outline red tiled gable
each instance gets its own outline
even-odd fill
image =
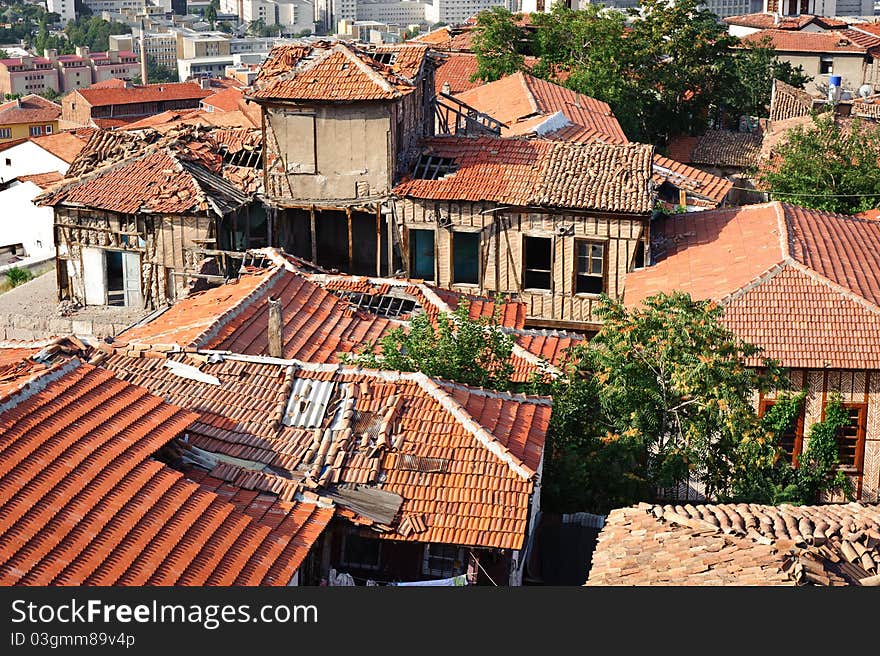
[[[515,332],[517,344],[530,353],[556,367],[560,367],[565,364],[570,349],[586,339],[586,337],[577,333],[547,330],[519,330]]]
[[[6,125],[47,122],[57,121],[61,115],[61,106],[34,93],[23,97],[17,101],[13,100],[0,105],[0,125]]]
[[[201,104],[204,106],[208,105],[222,111],[235,111],[240,109],[240,104],[243,103],[243,90],[231,87],[214,92],[213,94],[202,99]]]
[[[471,28],[453,28],[444,26],[437,29],[414,38],[409,41],[410,43],[414,42],[427,44],[440,51],[465,52],[473,52],[472,43],[473,33]]]
[[[41,147],[41,148],[68,163],[72,163],[76,157],[85,145],[87,140],[69,132],[60,132],[58,133],[32,138],[31,141]]]
[[[415,43],[405,43],[394,45],[380,45],[376,46],[375,52],[379,54],[392,53],[396,55],[393,62],[390,66],[394,72],[403,77],[410,80],[414,80],[421,71],[429,50],[429,46]]]
[[[692,157],[693,152],[699,141],[699,137],[687,135],[672,138],[667,146],[667,151],[670,158],[676,161],[684,163],[693,163]]]
[[[546,138],[580,142],[597,141],[622,144],[629,142],[608,104],[522,72],[519,72],[464,92],[457,96],[461,101],[507,125],[502,131],[502,137],[534,132],[534,119],[541,116],[545,119],[558,112],[563,112],[570,124],[566,127],[546,134]]]
[[[667,180],[676,187],[706,199],[714,206],[722,202],[733,187],[733,182],[659,155],[654,154],[653,181],[658,187]]]
[[[756,44],[761,42],[763,38],[768,38],[772,46],[777,52],[836,53],[847,53],[866,54],[880,46],[880,37],[875,36],[851,29],[817,32],[795,31],[768,29],[742,37],[742,41],[747,44]]]
[[[404,56],[404,64],[400,69],[382,64],[368,54],[346,43],[338,42],[334,44],[320,43],[308,49],[301,46],[278,46],[273,49],[255,84],[255,90],[249,96],[256,99],[299,100],[306,101],[362,101],[395,99],[412,92],[417,87],[404,75],[413,72],[415,57],[420,54],[423,59],[427,48],[414,48]]]
[[[51,172],[21,176],[17,178],[20,182],[31,182],[44,190],[63,179],[62,175],[56,171]]]
[[[182,82],[178,83],[162,83],[143,85],[94,85],[90,87],[79,89],[74,92],[78,94],[92,107],[190,99],[199,100],[212,95],[214,91],[202,89],[198,83],[192,82]]]
[[[794,30],[800,30],[812,24],[816,24],[826,29],[837,27],[846,27],[848,23],[831,18],[819,17],[807,14],[802,14],[798,16],[779,16],[768,12],[766,13],[756,13],[726,17],[721,20],[729,25],[733,25],[761,29]]]
[[[880,367],[880,255],[880,223],[774,203],[740,208],[666,217],[655,224],[652,242],[656,264],[628,275],[624,298],[631,307],[654,293],[678,290],[690,293],[696,299],[714,299],[725,305],[725,323],[741,337],[765,349],[763,355],[779,359],[785,367],[829,367],[859,369]]]
[[[89,207],[122,213],[151,212],[177,214],[210,211],[223,216],[229,208],[242,206],[248,200],[243,192],[205,170],[196,176],[187,166],[195,166],[189,163],[184,164],[178,156],[165,147],[104,167],[60,187],[34,200],[41,205],[68,205]]]
[[[812,111],[815,99],[807,92],[774,78],[773,83],[769,116],[771,122],[806,116]]]
[[[0,440],[0,492],[4,549],[0,549],[0,581],[6,585],[258,585],[286,585],[334,511],[313,506],[285,508],[287,516],[269,523],[239,511],[149,456],[189,426],[199,415],[169,404],[141,388],[126,384],[106,370],[72,360],[45,373],[34,384],[3,399]]]
[[[222,362],[201,364],[184,354],[171,356],[181,362],[195,363],[203,375],[216,377],[220,385],[180,378],[169,370],[164,357],[134,358],[113,354],[102,364],[124,379],[140,385],[202,415],[187,433],[193,447],[271,466],[290,477],[276,481],[277,487],[317,484],[317,490],[344,483],[363,485],[399,495],[403,501],[393,526],[386,526],[381,538],[516,549],[523,546],[535,471],[539,464],[551,409],[549,399],[488,392],[433,380],[419,374],[368,371],[326,365],[268,364],[230,356]],[[315,429],[297,424],[301,410],[290,415],[289,426],[282,422],[291,392],[311,399],[323,389],[331,396],[320,425],[330,427],[345,396],[353,399],[353,413],[326,436],[335,445],[328,449],[313,449]],[[400,519],[411,514],[421,514],[427,530],[416,533],[405,530]]]
[[[650,211],[652,204],[649,183],[651,172],[652,147],[645,145],[580,144],[556,141],[445,137],[425,140],[423,153],[454,159],[457,166],[456,172],[437,180],[410,179],[399,184],[394,191],[397,195],[436,200],[485,201],[521,206],[552,207],[643,213]]]

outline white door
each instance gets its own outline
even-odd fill
[[[141,290],[141,276],[140,255],[137,253],[131,253],[127,252],[123,254],[123,282],[125,297],[125,306],[143,307],[143,298]]]
[[[106,277],[105,254],[103,249],[93,248],[82,248],[82,274],[85,293],[85,305],[107,305],[107,282]]]

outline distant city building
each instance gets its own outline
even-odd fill
[[[427,5],[425,17],[427,23],[431,25],[441,22],[448,24],[460,24],[481,11],[489,9],[494,6],[502,6],[508,9],[515,8],[515,4],[510,0],[433,0],[433,4]]]
[[[144,32],[144,43],[145,53],[154,60],[158,65],[172,70],[176,68],[177,60],[177,37],[175,33]],[[138,36],[132,34],[110,35],[109,40],[110,51],[124,51],[139,52],[140,46]]]
[[[148,6],[146,0],[83,0],[84,5],[88,7],[95,15],[105,11],[119,14],[126,10],[141,10]],[[72,0],[55,0],[57,1],[72,2]]]
[[[27,56],[0,60],[0,97],[4,94],[21,94],[21,95],[51,91],[59,92],[60,90],[57,71],[54,66],[52,61],[44,57]]]
[[[61,18],[61,23],[65,24],[75,19],[75,5],[74,0],[46,0],[47,11],[51,13],[57,13]]]
[[[425,24],[426,19],[426,13],[431,5],[426,2],[417,0],[402,0],[387,2],[380,0],[358,2],[356,8],[356,17],[358,21],[375,21],[389,25]]]

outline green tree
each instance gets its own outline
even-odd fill
[[[232,25],[227,21],[222,21],[218,23],[217,28],[221,31],[227,34],[231,34],[233,30]]]
[[[178,70],[159,65],[154,57],[148,54],[147,57],[147,75],[149,83],[166,82],[179,82]],[[141,76],[138,74],[132,78],[133,83],[138,84],[142,84]]]
[[[0,59],[6,59],[10,58],[10,57],[9,53],[5,50],[1,48],[0,49]]]
[[[830,112],[816,117],[811,125],[794,127],[787,134],[787,140],[775,149],[776,156],[767,163],[759,174],[759,180],[770,192],[771,198],[821,210],[844,213],[853,213],[876,207],[880,201],[880,165],[877,160],[880,149],[880,127],[854,119],[846,126],[841,125]]]
[[[34,277],[31,271],[27,269],[23,269],[16,267],[11,267],[6,273],[7,280],[11,287],[16,287],[29,281]]]
[[[734,51],[730,58],[733,74],[733,81],[722,102],[725,111],[735,118],[741,115],[768,117],[774,78],[798,88],[802,88],[813,78],[806,74],[801,66],[794,66],[789,62],[780,60],[777,56],[770,37],[766,36],[761,40]]]
[[[513,366],[510,359],[514,341],[513,336],[502,330],[498,320],[499,311],[493,317],[469,318],[469,303],[464,299],[450,316],[442,312],[434,324],[425,313],[412,318],[408,329],[398,328],[356,354],[342,356],[343,361],[367,367],[404,371],[419,371],[428,375],[480,387],[502,390],[510,389]]]
[[[256,37],[267,36],[267,27],[264,19],[260,18],[248,22],[246,30],[248,36],[254,36]]]
[[[204,20],[208,22],[210,26],[211,30],[214,30],[217,17],[217,10],[212,2],[205,10],[204,15]]]
[[[521,70],[524,64],[524,57],[521,51],[522,46],[526,41],[524,30],[515,23],[517,16],[501,6],[494,6],[489,10],[481,11],[477,17],[477,23],[473,33],[472,47],[476,54],[477,68],[470,81],[479,80],[490,82]]]
[[[641,307],[629,308],[603,296],[598,312],[604,323],[596,337],[571,349],[565,378],[551,385],[554,403],[546,460],[545,486],[547,507],[561,511],[578,509],[604,513],[613,507],[653,499],[658,489],[672,487],[686,480],[703,482],[708,498],[725,498],[734,492],[740,442],[762,431],[752,400],[755,389],[768,391],[786,384],[780,369],[770,360],[760,369],[745,366],[746,359],[759,356],[758,348],[739,339],[721,323],[723,310],[714,302],[694,302],[687,294],[677,293],[647,298]]]
[[[47,88],[37,94],[49,100],[55,101],[62,96],[58,91],[50,88]]]

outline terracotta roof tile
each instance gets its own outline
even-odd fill
[[[7,585],[107,585],[186,584],[191,577],[227,576],[240,583],[286,585],[334,511],[309,505],[307,509],[288,507],[287,512],[302,519],[276,529],[262,528],[257,539],[240,540],[242,561],[238,568],[210,556],[223,553],[221,539],[232,525],[261,526],[260,520],[253,520],[150,456],[185,429],[199,416],[167,403],[143,389],[122,382],[110,372],[73,359],[43,372],[35,381],[0,398],[0,452],[3,456],[0,478],[3,518],[0,525],[4,548],[0,550],[0,581]],[[278,555],[266,562],[263,544],[268,540],[280,545],[296,545],[283,561]],[[256,562],[279,565],[272,576],[249,576]]]
[[[49,122],[58,120],[61,115],[61,106],[35,94],[30,94],[19,99],[0,104],[0,125],[10,125],[22,123],[28,123]]]
[[[709,130],[699,138],[687,163],[726,167],[752,168],[757,166],[759,160],[762,141],[762,135],[757,133],[738,132],[723,130]]]
[[[171,371],[162,357],[136,358],[113,354],[101,364],[122,377],[201,415],[188,431],[190,446],[273,467],[274,474],[224,466],[212,471],[210,477],[283,498],[301,488],[316,489],[319,495],[340,493],[336,486],[358,483],[402,498],[395,520],[381,538],[519,549],[523,544],[534,474],[539,465],[551,409],[549,399],[483,391],[414,374],[368,371],[331,365],[273,364],[230,355],[215,363],[198,362],[186,354],[169,354],[169,358],[184,363],[196,363],[202,374],[216,377],[220,385],[180,378]],[[329,448],[319,449],[309,407],[326,396],[326,403],[315,409],[318,425],[336,427],[325,433]],[[426,531],[398,531],[402,517],[415,513],[423,515]],[[342,515],[369,525],[376,521],[349,510]],[[302,399],[299,410],[287,408],[290,398]],[[350,398],[353,412],[347,415],[345,398]],[[345,510],[345,499],[333,498]],[[248,504],[248,496],[232,503]]]
[[[513,74],[464,92],[457,95],[462,102],[504,123],[507,127],[502,129],[502,137],[533,133],[537,127],[536,123],[543,124],[560,111],[565,115],[568,126],[540,133],[545,138],[579,142],[599,141],[605,143],[626,144],[628,140],[608,104],[558,85],[522,72]]]
[[[397,195],[439,200],[486,201],[522,206],[559,207],[641,213],[650,211],[652,204],[650,186],[652,146],[634,144],[620,145],[593,143],[582,144],[557,141],[446,137],[429,139],[424,142],[423,153],[454,159],[458,169],[454,173],[437,180],[412,179],[402,182],[394,190]]]
[[[624,299],[630,306],[657,292],[684,291],[697,299],[714,299],[725,304],[725,323],[741,337],[764,348],[764,356],[776,358],[787,367],[832,367],[857,369],[880,368],[880,222],[774,203],[731,209],[668,217],[656,222],[652,235],[653,265],[628,275]]]
[[[52,172],[30,175],[19,176],[17,179],[22,182],[32,182],[42,189],[46,189],[63,179],[62,175],[56,171],[52,171]]]
[[[772,92],[769,118],[771,122],[809,115],[816,99],[805,91],[792,86],[780,80],[774,79]]]
[[[781,16],[768,12],[762,12],[733,16],[722,19],[726,24],[761,29],[791,30],[796,31],[801,30],[810,25],[815,24],[825,29],[839,28],[848,26],[846,22],[832,18],[803,14],[796,16]]]
[[[409,41],[414,42],[428,44],[437,50],[459,52],[472,52],[472,28],[459,26],[457,27],[443,26],[437,29],[418,36]]]
[[[87,142],[87,138],[82,138],[70,132],[60,132],[54,134],[31,138],[31,141],[41,147],[41,148],[68,163],[72,163],[83,148]]]
[[[198,100],[212,95],[214,91],[202,89],[198,83],[192,82],[181,82],[179,83],[163,83],[127,86],[123,85],[93,85],[87,88],[77,89],[74,93],[79,94],[91,107],[97,107],[115,105],[191,99]]]
[[[722,203],[734,185],[732,181],[655,154],[654,158],[653,177],[654,183],[659,187],[663,182],[668,181],[675,186],[697,196],[707,199],[712,207]]]
[[[796,52],[819,53],[859,53],[866,54],[880,46],[880,36],[876,36],[852,29],[814,32],[767,29],[743,37],[742,41],[748,44],[761,42],[765,38],[769,38],[771,44],[776,51],[781,53]]]
[[[395,99],[412,92],[417,88],[409,76],[417,74],[429,48],[417,46],[386,47],[386,52],[397,52],[400,64],[387,65],[372,57],[370,53],[345,42],[317,42],[308,46],[293,45],[275,46],[263,66],[250,97],[260,99],[338,101]]]
[[[831,585],[858,585],[860,580],[875,574],[880,566],[880,505],[850,503],[818,506],[772,506],[753,504],[677,505],[646,505],[612,510],[601,532],[593,556],[587,585]]]

